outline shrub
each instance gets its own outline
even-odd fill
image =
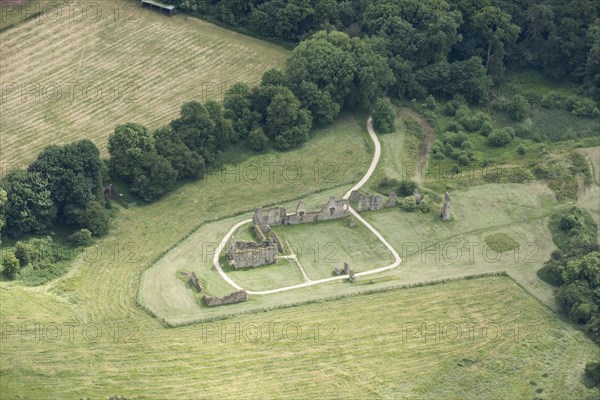
[[[593,100],[585,98],[582,98],[575,100],[572,106],[571,110],[571,114],[581,117],[588,117],[597,118],[600,114],[600,110],[596,106],[595,102]]]
[[[548,283],[552,285],[558,287],[565,283],[562,278],[563,267],[557,262],[552,262],[548,261],[545,266],[538,270],[537,274],[539,278]]]
[[[372,115],[373,126],[376,131],[380,133],[390,133],[395,131],[395,108],[392,104],[390,100],[386,98],[378,98],[375,103]]]
[[[249,133],[248,139],[250,146],[253,150],[258,151],[263,150],[266,146],[268,142],[268,138],[265,134],[261,127],[253,130]]]
[[[591,362],[586,364],[585,371],[587,376],[591,379],[598,385],[600,384],[600,362]]]
[[[432,204],[430,198],[427,196],[423,196],[418,206],[421,211],[421,212],[426,213],[431,211],[431,206]]]
[[[413,195],[414,191],[417,187],[417,184],[414,182],[409,180],[405,180],[401,182],[400,183],[398,187],[397,186],[396,192],[398,195],[402,197],[409,196]]]
[[[461,110],[461,114],[459,117],[459,122],[467,132],[475,132],[480,130],[486,122],[490,122],[489,121],[488,117],[484,114],[480,112],[472,115],[465,111]]]
[[[487,137],[488,144],[494,147],[501,147],[505,146],[511,142],[514,137],[514,129],[510,128],[504,128],[502,129],[495,130]]]
[[[549,92],[547,95],[543,96],[542,100],[541,101],[541,106],[548,109],[555,109],[562,108],[564,105],[564,98],[555,92]]]
[[[487,137],[492,131],[493,129],[493,127],[490,121],[485,121],[481,128],[479,129],[479,133],[482,135]]]
[[[431,95],[429,95],[425,100],[423,107],[428,109],[431,110],[436,110],[437,106],[437,104],[435,98]]]
[[[444,104],[441,110],[441,113],[446,116],[453,116],[456,114],[458,107],[456,102],[451,101]]]
[[[98,236],[102,236],[108,233],[110,220],[110,216],[107,210],[101,204],[96,201],[89,201],[86,205],[84,210],[78,215],[77,221],[80,227],[87,229],[92,232],[93,235]]]
[[[520,145],[517,149],[517,153],[522,156],[526,154],[526,150],[524,146],[522,145]]]
[[[73,233],[69,238],[69,243],[70,243],[75,246],[86,246],[90,244],[92,240],[92,234],[90,230],[83,228]]]
[[[5,276],[9,279],[14,280],[17,276],[20,270],[20,262],[13,251],[8,251],[4,253],[3,264],[3,272]]]
[[[529,101],[523,96],[518,94],[513,97],[508,106],[508,111],[510,116],[515,120],[519,121],[524,119],[528,116],[530,108]]]
[[[415,196],[410,196],[403,199],[399,202],[399,205],[401,209],[408,212],[412,212],[418,209],[418,206],[414,197]]]
[[[382,190],[386,190],[397,187],[400,183],[397,179],[385,177],[378,183],[378,188]]]

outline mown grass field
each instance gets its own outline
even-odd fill
[[[278,227],[274,229],[282,241],[289,243],[292,250],[297,256],[309,279],[314,280],[332,277],[333,268],[337,267],[342,271],[344,263],[348,263],[353,272],[361,272],[391,264],[394,260],[393,256],[385,246],[362,223],[358,222],[352,227],[348,225],[349,218],[341,220],[325,221],[306,225],[286,226]]]
[[[152,129],[160,127],[176,117],[183,102],[193,100],[220,99],[228,86],[239,81],[253,84],[258,82],[263,72],[272,67],[282,66],[289,53],[282,47],[236,33],[181,14],[170,18],[138,6],[138,2],[99,2],[84,0],[72,5],[72,13],[66,5],[59,7],[61,14],[50,14],[24,22],[0,34],[0,86],[2,90],[0,125],[0,159],[5,166],[30,162],[45,145],[65,143],[82,138],[91,139],[106,155],[106,139],[118,123],[138,122]]]
[[[580,332],[572,328],[506,277],[492,277],[342,299],[324,304],[314,304],[173,329],[165,329],[143,314],[124,316],[122,310],[116,309],[112,321],[122,325],[116,340],[110,326],[103,321],[96,320],[106,333],[93,344],[82,335],[83,325],[74,328],[71,342],[67,336],[51,343],[45,335],[36,343],[32,331],[23,343],[20,335],[8,335],[3,345],[1,398],[105,398],[111,395],[146,398],[174,398],[241,399],[299,397],[310,398],[344,398],[449,399],[514,398],[591,399],[598,394],[597,389],[586,389],[581,382],[583,366],[594,357],[597,348]],[[52,322],[61,324],[78,316],[68,304],[36,292],[14,288],[1,291],[4,322],[35,321],[45,327]]]

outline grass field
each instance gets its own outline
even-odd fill
[[[393,256],[385,246],[360,222],[350,228],[347,218],[342,220],[325,221],[312,224],[278,227],[274,229],[282,241],[290,243],[292,250],[297,256],[309,279],[314,280],[332,277],[332,271],[336,266],[342,271],[344,263],[348,263],[354,272],[362,272],[391,264],[394,260]]]
[[[0,159],[4,166],[30,162],[45,145],[65,143],[82,138],[92,139],[106,155],[106,139],[118,123],[138,122],[152,129],[167,123],[178,115],[181,103],[192,100],[220,99],[228,86],[236,82],[257,83],[265,70],[283,65],[289,53],[281,47],[222,28],[181,14],[170,18],[149,10],[139,8],[138,2],[98,2],[84,0],[76,3],[71,19],[67,6],[54,20],[47,16],[26,21],[0,34],[0,60],[1,114]],[[88,4],[99,13],[88,15],[82,12]]]
[[[53,342],[54,336],[42,336],[37,343],[32,331],[23,343],[20,335],[7,335],[3,345],[1,398],[105,398],[111,395],[147,398],[232,398],[241,399],[297,397],[299,393],[306,397],[344,398],[451,399],[512,398],[591,399],[599,393],[582,385],[582,371],[586,362],[594,358],[597,348],[580,332],[570,327],[507,278],[496,277],[464,281],[343,299],[324,304],[315,304],[173,329],[165,329],[144,315],[123,313],[124,309],[115,309],[112,322],[121,324],[120,334],[115,337],[107,321],[94,319],[105,332],[94,344],[82,334],[83,324],[74,328],[71,341],[67,335]],[[62,324],[79,316],[70,305],[37,292],[13,288],[1,291],[4,323],[37,322],[44,328],[50,323]]]
[[[437,217],[438,210],[424,214],[419,211],[410,213],[395,209],[366,213],[365,218],[386,237],[403,258],[403,263],[396,269],[387,273],[405,282],[413,282],[418,279],[426,280],[504,270],[535,296],[549,306],[554,306],[552,287],[539,280],[535,274],[555,247],[547,227],[547,217],[562,206],[552,201],[552,192],[543,184],[488,184],[452,192],[451,220],[442,224]],[[520,248],[499,254],[486,246],[485,238],[495,234],[506,234],[518,243]]]

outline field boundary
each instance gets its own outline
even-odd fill
[[[356,296],[375,294],[427,286],[431,286],[464,280],[478,279],[490,277],[506,277],[510,278],[506,271],[495,271],[485,273],[465,275],[420,282],[399,284],[341,294],[330,296],[322,296],[317,298],[296,302],[287,303],[274,306],[260,307],[253,309],[233,312],[225,314],[196,319],[179,323],[171,323],[162,318],[162,324],[167,328],[176,328],[201,323],[217,321],[239,316],[251,314],[256,314],[280,309],[284,309],[311,304],[328,302]],[[532,293],[527,292],[530,297]]]

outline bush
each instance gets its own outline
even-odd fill
[[[79,230],[72,234],[69,238],[69,243],[75,246],[86,246],[90,244],[92,240],[92,234],[90,230],[84,228]]]
[[[550,92],[542,98],[541,102],[541,106],[548,109],[556,109],[563,108],[564,104],[564,98],[558,94],[554,92]]]
[[[413,195],[414,191],[417,187],[417,184],[414,182],[409,180],[405,180],[401,182],[397,188],[396,191],[397,195],[402,197],[409,196]]]
[[[515,120],[520,121],[524,119],[528,116],[530,108],[529,101],[523,96],[518,94],[513,97],[508,106],[508,112],[511,117]]]
[[[379,133],[390,133],[395,131],[395,108],[392,104],[390,100],[386,98],[378,98],[375,103],[375,105],[372,114],[373,128]]]
[[[418,206],[422,213],[427,213],[431,211],[431,206],[432,204],[430,198],[427,196],[423,196]]]
[[[423,105],[424,108],[435,111],[437,107],[437,104],[435,98],[431,95],[429,95],[425,100],[424,104]]]
[[[576,306],[571,309],[570,316],[571,320],[578,323],[584,324],[588,322],[591,318],[594,313],[598,310],[598,307],[593,304],[587,303],[582,303]]]
[[[378,187],[381,190],[388,190],[394,188],[396,188],[400,183],[397,179],[385,177],[379,182]]]
[[[458,108],[458,103],[456,102],[449,102],[445,103],[441,110],[441,113],[446,116],[455,116],[456,113]]]
[[[517,149],[517,153],[522,156],[526,154],[526,150],[524,146],[522,145],[520,145]]]
[[[600,362],[591,362],[586,364],[585,371],[587,376],[598,385],[600,384]]]
[[[399,202],[399,205],[401,209],[408,212],[412,212],[418,209],[419,208],[414,197],[415,196],[410,196],[403,199]]]
[[[487,140],[489,145],[495,147],[503,147],[510,143],[514,137],[514,129],[510,128],[504,128],[502,129],[495,130],[488,136]]]
[[[482,135],[487,137],[493,130],[493,127],[490,121],[486,121],[479,130],[479,133]]]
[[[462,109],[459,118],[459,122],[467,132],[474,132],[478,131],[483,127],[486,122],[489,122],[489,118],[484,114],[480,112],[471,115],[464,109]]]
[[[587,117],[596,118],[600,116],[600,110],[596,106],[595,102],[593,100],[585,98],[582,98],[575,100],[572,106],[571,110],[571,114],[581,117]]]
[[[248,139],[250,146],[253,150],[258,151],[263,150],[266,146],[268,142],[268,138],[265,134],[261,127],[253,130],[249,133]]]
[[[92,201],[87,203],[85,208],[78,217],[77,222],[81,228],[91,231],[94,236],[102,236],[108,233],[109,228],[110,218],[108,211],[101,204],[96,201]]]
[[[9,279],[14,280],[18,276],[20,269],[20,262],[13,251],[8,251],[4,253],[3,264],[3,272],[5,276]]]
[[[565,283],[562,278],[563,267],[560,263],[556,262],[547,262],[545,266],[538,270],[537,274],[540,279],[552,285],[558,287]]]
[[[51,237],[48,236],[44,238],[33,238],[26,242],[24,241],[18,241],[15,246],[15,257],[19,260],[21,267],[26,267],[27,265],[34,264],[54,263],[68,258],[68,255],[63,253],[63,248],[55,242]]]

